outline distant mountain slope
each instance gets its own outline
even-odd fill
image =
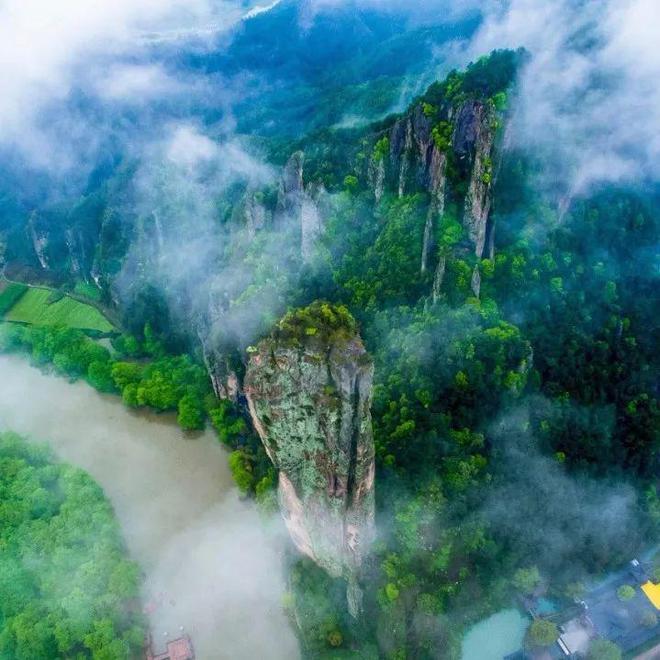
[[[272,135],[296,135],[357,117],[371,121],[397,106],[403,107],[412,94],[419,92],[442,72],[433,70],[441,48],[452,40],[468,38],[478,26],[478,17],[473,16],[453,24],[414,25],[404,13],[347,6],[310,12],[305,2],[288,0],[242,23],[228,48],[209,53],[189,53],[179,59],[179,67],[207,74],[246,78],[245,98],[236,108],[239,131]],[[406,88],[406,77],[414,78],[414,82]]]

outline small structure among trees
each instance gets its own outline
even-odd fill
[[[146,660],[195,660],[195,655],[191,639],[187,634],[181,637],[167,642],[166,649],[163,653],[154,653],[153,639],[149,636],[147,644]]]

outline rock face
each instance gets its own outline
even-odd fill
[[[243,209],[243,219],[247,234],[250,239],[254,239],[258,233],[266,226],[268,219],[268,211],[264,205],[259,192],[251,192],[253,193],[247,194]]]
[[[304,153],[299,151],[291,156],[284,169],[279,187],[277,207],[275,216],[277,221],[284,223],[292,220],[300,226],[300,253],[304,262],[310,262],[314,257],[316,244],[324,229],[322,206],[326,191],[322,184],[309,183],[306,187],[303,180],[304,158]]]
[[[245,380],[245,391],[253,423],[272,462],[279,471],[279,501],[282,514],[292,539],[298,549],[335,577],[345,576],[349,583],[349,604],[354,615],[360,611],[359,574],[363,559],[373,537],[375,462],[370,410],[372,395],[373,365],[358,335],[337,335],[330,339],[315,336],[309,332],[301,341],[289,342],[275,337],[263,341],[250,358]]]
[[[400,197],[407,193],[420,188],[428,191],[434,202],[444,204],[444,198],[446,158],[433,139],[431,120],[423,112],[422,107],[418,105],[413,108],[409,114],[395,122],[390,133],[390,161],[393,172],[393,185],[398,191]]]
[[[46,250],[48,246],[48,238],[46,234],[41,232],[37,229],[38,216],[35,210],[30,216],[28,222],[28,229],[34,252],[42,269],[47,270],[49,267],[49,263],[46,254]]]
[[[422,104],[417,104],[405,115],[396,120],[390,128],[375,137],[379,141],[368,163],[367,180],[377,203],[382,197],[385,190],[397,191],[399,197],[419,190],[428,193],[430,201],[424,229],[420,266],[422,274],[434,267],[432,297],[435,302],[440,295],[447,263],[445,257],[437,254],[435,237],[438,224],[445,211],[446,199],[458,177],[465,187],[462,222],[469,242],[469,248],[479,260],[484,258],[486,250],[492,259],[494,248],[494,227],[491,219],[493,168],[492,159],[495,151],[496,119],[494,107],[483,100],[467,99],[455,105],[426,113]],[[480,291],[480,274],[476,269],[472,281],[472,290],[478,298]],[[377,146],[385,140],[389,142],[388,156],[384,159]],[[449,135],[435,134],[439,127],[449,128]],[[448,163],[453,161],[452,178],[448,176]]]
[[[430,203],[424,231],[424,237],[420,261],[421,273],[425,272],[429,267],[435,246],[434,241],[435,227],[444,212],[447,180],[447,154],[439,148],[433,137],[432,122],[423,112],[422,108],[419,104],[407,115],[397,120],[386,136],[390,144],[387,164],[385,159],[372,156],[367,174],[368,181],[377,202],[382,198],[386,183],[397,192],[399,197],[416,190],[424,190],[430,194]]]
[[[462,166],[468,171],[469,183],[466,197],[463,223],[474,246],[475,254],[479,259],[483,257],[488,235],[490,229],[488,225],[491,207],[492,158],[495,138],[495,131],[492,126],[493,118],[485,105],[477,101],[468,101],[462,105],[458,114],[453,139],[454,150]]]
[[[298,151],[291,156],[285,166],[281,177],[279,186],[276,216],[280,218],[284,216],[296,216],[300,211],[304,191],[303,180],[303,170],[304,156],[303,152]]]
[[[322,184],[309,184],[304,193],[300,214],[301,234],[301,258],[306,262],[313,260],[316,250],[316,246],[324,231],[323,214],[322,212],[323,200],[326,194],[326,190]]]

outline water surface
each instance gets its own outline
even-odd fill
[[[226,454],[211,431],[189,438],[176,426],[172,417],[135,413],[125,408],[118,397],[100,395],[84,383],[71,384],[61,378],[43,374],[18,357],[0,355],[0,429],[9,429],[51,445],[60,458],[87,471],[101,485],[113,504],[132,557],[140,563],[145,575],[144,601],[148,606],[157,645],[178,635],[181,627],[191,634],[199,660],[261,658],[279,660],[299,657],[297,643],[280,605],[284,587],[280,551],[282,541],[275,531],[267,530],[251,504],[240,501],[227,466]]]
[[[462,650],[462,660],[501,660],[506,656],[521,649],[526,630],[529,625],[529,620],[516,609],[508,609],[499,612],[471,627],[463,639]]]

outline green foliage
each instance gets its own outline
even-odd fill
[[[435,144],[439,151],[446,152],[451,148],[453,131],[453,127],[451,123],[446,121],[442,121],[432,129],[432,136]]]
[[[353,338],[357,332],[357,324],[345,305],[335,305],[322,301],[316,301],[307,307],[296,309],[288,313],[277,325],[274,332],[275,339],[294,344],[302,344],[310,338],[329,344]]]
[[[239,439],[248,433],[248,428],[244,419],[236,414],[232,405],[227,401],[216,401],[213,397],[211,406],[208,411],[209,417],[213,426],[216,431],[221,442],[230,447],[235,447]]]
[[[344,179],[344,186],[347,191],[354,193],[358,189],[359,185],[359,181],[357,177],[353,175],[347,175]]]
[[[423,101],[422,106],[422,110],[425,117],[430,118],[435,117],[438,112],[438,108],[437,107]]]
[[[15,322],[31,324],[39,326],[61,326],[85,330],[92,330],[104,333],[112,332],[114,327],[95,307],[78,301],[68,296],[62,296],[57,300],[52,299],[52,290],[34,287],[23,293],[6,314],[6,319]]]
[[[581,582],[574,582],[567,585],[565,589],[565,595],[572,600],[582,600],[587,590],[585,585]]]
[[[244,495],[248,495],[254,490],[256,483],[256,478],[254,472],[254,462],[251,456],[244,450],[240,449],[232,452],[229,457],[229,466],[233,477],[240,491]]]
[[[117,388],[115,380],[113,377],[113,366],[110,360],[105,360],[101,359],[90,363],[87,372],[86,379],[88,383],[98,391],[106,393],[112,393],[117,392]]]
[[[123,334],[116,337],[112,340],[112,345],[119,354],[125,357],[134,358],[142,356],[144,352],[144,350],[137,338],[131,335]]]
[[[346,657],[362,657],[360,645],[364,642],[359,635],[355,636],[351,634],[352,625],[345,609],[346,586],[344,581],[332,579],[321,569],[308,560],[301,560],[293,566],[290,573],[291,597],[291,606],[297,613],[304,613],[298,619],[300,623],[300,634],[303,651],[306,656],[323,658]],[[334,656],[336,649],[349,648],[347,655]]]
[[[395,199],[387,199],[383,201],[379,210],[380,216],[374,228],[375,232],[368,246],[362,245],[359,240],[352,241],[350,247],[339,259],[334,275],[335,282],[344,289],[350,297],[350,303],[357,309],[371,308],[384,303],[405,303],[417,298],[421,294],[424,281],[420,273],[420,265],[426,209],[424,195],[413,195]],[[339,234],[348,231],[344,223],[354,220],[353,214],[346,217],[337,217],[331,232]]]
[[[507,109],[508,103],[508,99],[507,94],[504,90],[495,94],[492,98],[493,104],[498,112],[502,112]]]
[[[532,594],[541,581],[541,577],[537,567],[534,566],[529,568],[522,568],[517,570],[514,574],[512,583],[515,589],[526,595]]]
[[[464,236],[464,230],[462,224],[456,220],[454,215],[446,213],[439,224],[438,233],[438,241],[441,254],[447,254],[454,247],[461,242]]]
[[[177,407],[178,411],[177,420],[180,427],[185,430],[198,430],[204,428],[205,420],[205,412],[199,396],[193,391],[189,391],[179,399]]]
[[[66,465],[53,463],[48,450],[29,445],[13,434],[5,433],[0,435],[0,525],[2,551],[0,563],[0,657],[21,660],[48,660],[57,657],[96,658],[132,658],[140,654],[145,636],[139,608],[139,569],[126,559],[126,553],[112,509],[98,486],[84,473]]]
[[[514,82],[521,62],[524,57],[524,51],[496,50],[489,55],[485,56],[470,64],[464,72],[451,71],[443,82],[433,83],[423,98],[423,103],[440,106],[449,103],[455,105],[468,98],[476,98],[484,101],[492,99],[495,108],[500,111],[506,108],[506,93]]]
[[[398,599],[400,594],[399,590],[396,585],[392,583],[388,583],[385,588],[385,593],[388,600],[392,602]]]
[[[552,645],[559,638],[559,631],[556,624],[550,621],[542,619],[535,619],[529,627],[526,637],[526,644],[530,647],[547,647]]]
[[[97,286],[89,282],[77,281],[74,287],[74,293],[80,296],[93,300],[97,302],[101,302],[102,298],[102,292]]]
[[[383,161],[388,157],[390,148],[390,143],[389,139],[386,135],[377,141],[374,147],[373,153],[373,157],[375,161]]]
[[[633,599],[636,593],[635,588],[630,585],[621,585],[617,590],[617,597],[623,602],[625,602]]]
[[[106,348],[91,340],[79,330],[57,327],[20,326],[11,324],[1,324],[0,329],[0,350],[7,351],[23,352],[30,355],[34,363],[41,366],[52,365],[58,374],[68,376],[74,379],[86,377],[92,364],[96,365],[92,370],[92,378],[99,378],[100,374],[99,363],[107,363],[110,359],[110,353]]]
[[[0,317],[4,316],[20,299],[28,290],[27,286],[20,284],[7,282],[0,279]]]
[[[622,653],[619,647],[614,643],[610,641],[602,639],[596,639],[590,644],[587,656],[587,660],[622,660]]]

